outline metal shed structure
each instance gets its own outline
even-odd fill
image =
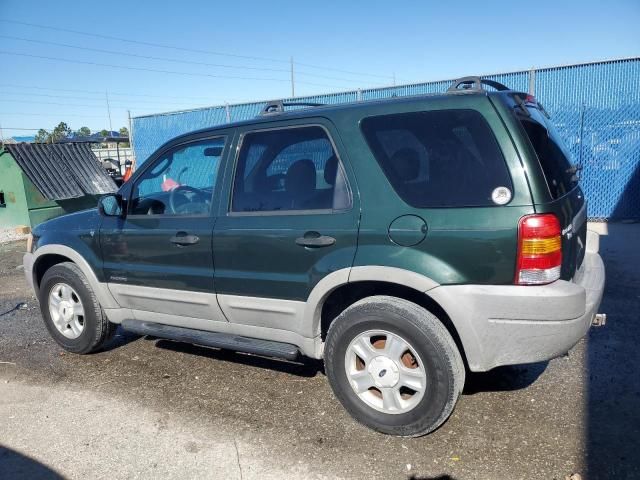
[[[5,144],[0,153],[0,228],[23,226],[33,227],[44,221],[57,216],[95,206],[99,195],[116,191],[116,185],[99,163],[88,144],[45,144],[21,143],[19,144]]]

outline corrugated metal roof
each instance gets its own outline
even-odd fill
[[[87,194],[94,195],[110,193],[117,191],[117,187],[112,179],[102,167],[90,148],[89,144],[30,144],[23,143],[19,144],[6,144],[6,148],[24,172],[44,197],[50,200],[60,200],[80,197]]]

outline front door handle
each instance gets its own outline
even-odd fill
[[[324,235],[314,231],[310,231],[305,233],[303,237],[300,237],[295,240],[296,244],[300,246],[312,248],[317,248],[330,246],[335,244],[336,239],[332,237]]]
[[[184,232],[178,232],[175,236],[171,237],[170,242],[178,246],[186,246],[196,244],[199,242],[199,237],[195,235],[191,235]]]

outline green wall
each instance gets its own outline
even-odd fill
[[[8,228],[22,225],[31,226],[26,197],[24,188],[23,173],[9,153],[0,151],[0,191],[4,196],[4,206],[0,207],[0,228]]]

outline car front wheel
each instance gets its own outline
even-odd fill
[[[111,339],[117,328],[115,324],[108,321],[91,287],[83,273],[74,263],[65,262],[55,265],[46,271],[42,279],[39,292],[39,302],[45,324],[49,332],[56,342],[66,350],[75,353],[84,354],[93,352],[103,347],[105,343]]]

